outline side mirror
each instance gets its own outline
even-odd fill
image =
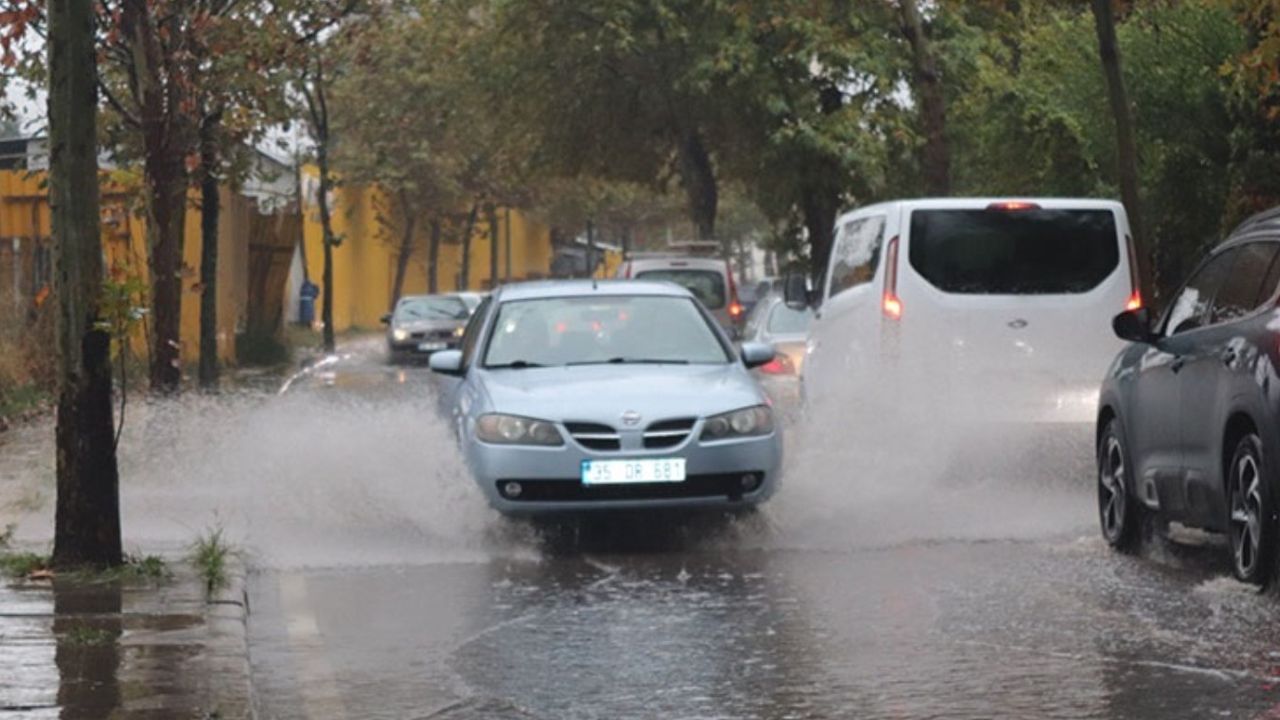
[[[808,278],[804,273],[789,273],[786,277],[784,283],[784,302],[790,308],[797,310],[802,310],[810,306],[811,302]]]
[[[776,354],[775,348],[770,344],[755,342],[747,342],[742,344],[740,354],[744,363],[747,368],[754,368],[767,364],[775,358]]]
[[[429,359],[429,366],[431,370],[442,375],[459,376],[462,374],[462,352],[459,350],[442,350],[432,354]]]
[[[1154,343],[1157,338],[1151,329],[1149,312],[1147,308],[1138,308],[1140,309],[1126,311],[1114,317],[1112,323],[1114,333],[1120,338],[1132,342],[1148,344]]]
[[[380,321],[383,325],[390,325],[392,318],[392,313],[387,313],[381,316]]]

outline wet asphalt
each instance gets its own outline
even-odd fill
[[[459,464],[406,468],[372,456],[360,513],[295,511],[313,501],[297,491],[268,499],[273,515],[246,523],[249,545],[291,537],[291,552],[260,551],[251,583],[251,662],[262,718],[1280,718],[1280,627],[1275,596],[1259,594],[1227,577],[1220,540],[1183,533],[1177,542],[1155,539],[1141,557],[1118,556],[1103,545],[1093,524],[1093,481],[1085,475],[1045,500],[1011,488],[1001,510],[1026,504],[1025,521],[1010,532],[981,533],[982,504],[963,510],[978,520],[955,532],[942,513],[924,523],[938,532],[857,532],[847,526],[889,527],[912,503],[892,500],[870,515],[790,515],[771,506],[749,516],[611,515],[535,523],[503,519],[486,510]],[[373,352],[300,377],[289,391],[320,398],[359,397],[360,419],[345,410],[329,424],[379,425],[378,403],[412,395],[419,422],[430,426],[434,382],[424,367],[389,367]],[[402,472],[439,476],[441,484],[373,504],[367,496],[400,487],[375,478]],[[317,464],[316,475],[339,461],[356,467],[380,445],[373,441]],[[396,448],[405,434],[386,430]],[[403,517],[395,504],[419,508]]]

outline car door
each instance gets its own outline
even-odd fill
[[[837,230],[826,275],[823,302],[816,312],[810,357],[806,361],[806,388],[820,392],[846,383],[853,370],[870,368],[870,353],[877,338],[878,305],[879,299],[873,282],[881,261],[887,217],[884,212],[847,218]]]
[[[486,297],[472,314],[465,328],[460,350],[462,354],[462,374],[458,376],[439,376],[438,395],[441,412],[461,438],[465,417],[474,404],[476,390],[474,386],[475,374],[471,368],[480,349],[480,341],[485,328],[491,305],[491,299]]]
[[[1172,520],[1185,520],[1187,511],[1187,501],[1184,482],[1186,463],[1181,443],[1181,395],[1184,387],[1180,376],[1202,335],[1208,321],[1213,297],[1228,274],[1233,258],[1220,253],[1202,263],[1176,295],[1161,321],[1158,341],[1146,349],[1138,364],[1130,412],[1126,423],[1135,462],[1142,480],[1156,482],[1162,511]]]
[[[1183,482],[1188,518],[1198,526],[1219,529],[1225,512],[1221,473],[1221,440],[1227,417],[1239,396],[1257,387],[1251,378],[1255,358],[1260,350],[1242,330],[1262,302],[1263,285],[1276,255],[1277,245],[1271,242],[1259,241],[1230,248],[1219,257],[1231,266],[1214,296],[1206,326],[1193,332],[1194,342],[1184,356],[1185,365],[1179,373],[1180,397],[1180,441],[1185,469]]]

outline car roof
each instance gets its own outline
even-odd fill
[[[1093,198],[1047,197],[970,197],[898,199],[855,208],[840,214],[841,223],[848,216],[876,210],[891,212],[895,210],[912,210],[981,209],[995,203],[1022,202],[1034,203],[1046,209],[1115,210],[1123,211],[1123,205],[1119,201]]]
[[[701,270],[714,270],[723,274],[727,272],[726,261],[721,258],[713,258],[690,256],[668,256],[664,257],[639,257],[629,260],[632,272],[641,271],[645,269],[680,268],[687,268]]]
[[[1215,248],[1215,252],[1235,244],[1240,244],[1258,239],[1262,236],[1273,240],[1280,235],[1280,207],[1276,207],[1252,215],[1241,223]]]
[[[494,292],[495,300],[500,302],[522,300],[567,297],[589,297],[595,295],[605,296],[612,295],[694,297],[688,290],[674,283],[664,281],[589,279],[555,280],[521,282],[503,286]]]

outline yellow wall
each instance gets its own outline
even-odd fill
[[[354,327],[375,328],[390,306],[400,237],[390,236],[377,217],[382,208],[390,207],[376,187],[343,185],[332,192],[332,219],[335,233],[342,237],[342,244],[333,249],[334,295],[333,325],[338,332]],[[497,210],[499,241],[498,283],[503,283],[506,270],[506,239],[508,216],[510,220],[511,281],[547,276],[553,252],[549,227],[516,210]],[[460,289],[483,290],[490,286],[490,239],[488,223],[482,212],[472,235],[469,273],[465,288],[459,288],[456,279],[461,267],[462,243],[441,242],[438,263],[438,289],[443,293]],[[314,195],[316,170],[310,167],[304,169],[306,183],[313,192],[306,193],[307,203],[304,214],[307,273],[312,282],[322,286],[323,260],[322,231]],[[417,221],[414,242],[402,293],[415,294],[427,292],[427,251],[430,229],[427,219]],[[321,298],[317,299],[316,318],[320,317]]]
[[[223,211],[219,237],[218,309],[218,337],[219,355],[224,360],[234,360],[236,329],[244,317],[247,288],[248,248],[235,213]],[[0,238],[39,238],[41,242],[50,242],[50,218],[44,173],[4,169],[0,174]],[[125,269],[146,281],[148,276],[145,222],[130,211],[131,199],[123,189],[104,183],[102,191],[102,237],[107,270]],[[199,308],[198,270],[200,263],[200,225],[198,197],[194,193],[185,218],[184,271],[180,334],[183,360],[192,361],[198,359]],[[140,328],[132,343],[134,351],[142,358],[146,355],[147,341]],[[223,206],[227,208],[241,198],[223,190]]]

